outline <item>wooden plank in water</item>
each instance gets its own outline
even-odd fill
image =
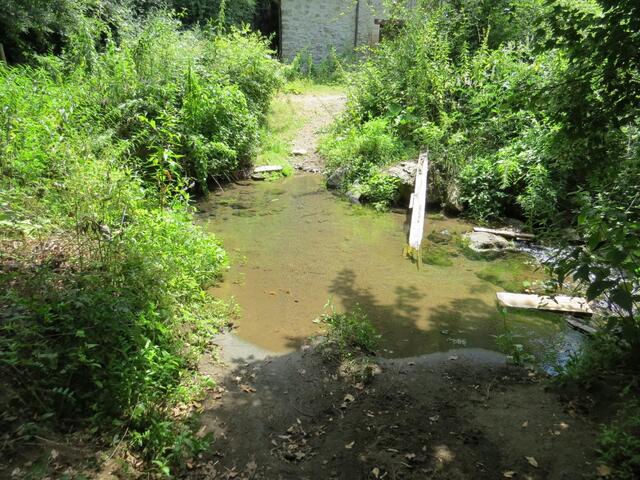
[[[516,294],[504,292],[500,292],[496,294],[499,304],[506,307],[543,310],[574,313],[578,313],[592,315],[593,311],[585,298],[559,295],[555,296],[542,296],[530,294]]]
[[[270,166],[263,166],[255,167],[253,173],[264,173],[282,171],[284,167],[277,165],[274,165]]]
[[[501,230],[491,229],[479,227],[474,227],[473,230],[475,232],[484,233],[488,233],[497,235],[509,238],[514,238],[518,239],[531,240],[535,239],[535,235],[531,234],[516,232],[508,230]]]
[[[412,209],[411,224],[409,238],[409,247],[415,251],[419,251],[423,237],[426,206],[427,194],[428,171],[429,167],[428,152],[420,153],[416,174],[415,189],[412,198]]]
[[[597,332],[596,328],[581,321],[576,318],[568,315],[565,319],[568,324],[575,329],[581,332],[589,335],[593,335]]]

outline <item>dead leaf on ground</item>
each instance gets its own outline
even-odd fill
[[[605,465],[598,465],[596,468],[596,473],[598,477],[608,477],[612,475],[613,471],[609,466]]]
[[[350,442],[351,443],[345,445],[345,448],[348,449],[352,449],[355,444],[355,441],[354,441]]]
[[[537,461],[534,457],[525,456],[526,459],[530,465],[538,469],[539,465]]]
[[[241,390],[246,393],[255,393],[256,391],[256,389],[250,386],[245,384],[241,384],[240,387]]]
[[[523,428],[527,428],[528,426],[528,421],[524,421],[526,422],[523,422],[522,427]]]
[[[510,479],[515,477],[516,473],[515,471],[505,471],[503,472],[503,476],[504,478],[508,478]]]
[[[371,472],[371,474],[375,477],[373,478],[379,479],[380,477],[380,470],[378,467],[374,467]]]

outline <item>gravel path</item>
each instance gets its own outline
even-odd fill
[[[323,172],[325,167],[324,160],[317,151],[320,136],[330,125],[333,120],[344,111],[346,103],[346,95],[334,93],[328,94],[310,93],[299,95],[291,95],[290,100],[305,122],[292,144],[292,150],[301,152],[295,158],[294,165],[297,169],[317,173]]]

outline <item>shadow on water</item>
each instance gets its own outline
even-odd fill
[[[331,284],[330,291],[348,311],[359,307],[364,311],[382,336],[387,356],[401,356],[419,355],[425,352],[446,351],[450,349],[471,344],[477,347],[495,349],[494,337],[497,331],[499,314],[496,308],[477,298],[456,298],[445,304],[434,307],[425,314],[422,311],[422,305],[429,294],[414,285],[398,286],[394,288],[394,301],[390,304],[381,304],[368,288],[357,287],[356,273],[350,269],[343,269]]]
[[[383,354],[390,357],[404,357],[462,347],[496,349],[495,337],[505,321],[496,307],[495,294],[507,285],[517,287],[524,280],[542,277],[521,259],[498,259],[490,262],[471,259],[457,252],[457,244],[435,244],[442,237],[457,238],[472,227],[459,220],[431,214],[426,222],[425,245],[434,258],[420,269],[402,256],[410,221],[408,212],[380,214],[340,200],[325,190],[320,177],[301,175],[280,181],[232,187],[198,205],[203,223],[221,239],[235,261],[224,282],[210,291],[219,298],[234,298],[241,310],[237,333],[243,339],[273,353],[285,353],[299,348],[307,337],[321,333],[321,326],[314,322],[329,301],[337,311],[347,311],[359,306],[369,317],[382,336]],[[531,338],[546,339],[558,335],[557,322],[524,313],[513,317],[514,326],[526,330]],[[436,255],[447,257],[443,263]]]

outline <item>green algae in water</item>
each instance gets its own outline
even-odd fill
[[[542,277],[541,272],[535,272],[528,263],[528,258],[522,254],[512,253],[507,253],[506,255],[487,263],[476,275],[480,279],[486,281],[507,291],[516,293],[523,292],[527,285],[533,281]]]
[[[452,258],[455,254],[450,249],[434,244],[428,244],[422,246],[422,260],[423,264],[442,267],[450,267],[454,265]]]

